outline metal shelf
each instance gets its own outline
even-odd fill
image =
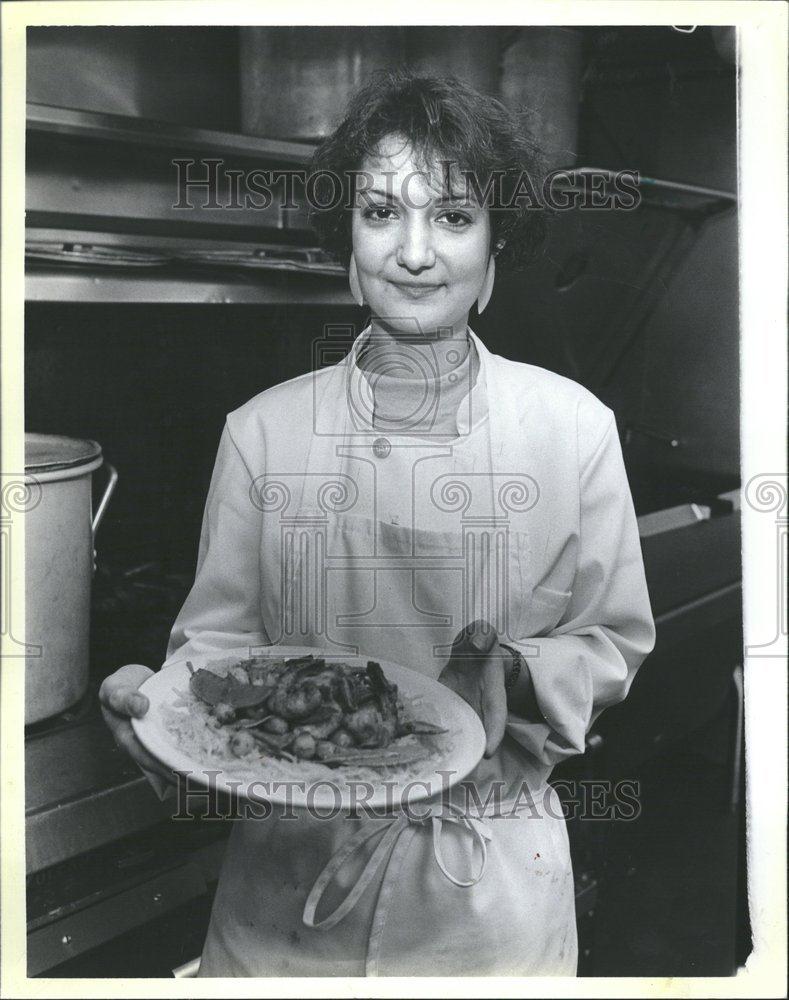
[[[736,208],[738,203],[737,194],[733,192],[695,184],[651,177],[639,174],[638,185],[644,204],[671,210],[695,212],[705,217]],[[610,183],[619,172],[613,169],[588,166],[566,167],[556,173],[568,175],[565,187],[571,190],[579,188],[574,178],[595,177],[606,177]]]
[[[353,302],[346,282],[335,278],[298,273],[272,274],[256,272],[254,278],[246,279],[216,278],[188,275],[164,275],[136,271],[122,274],[71,272],[60,269],[37,269],[28,271],[25,281],[26,302],[56,302],[130,304],[137,303],[188,304],[317,305],[353,306]]]
[[[182,152],[209,152],[283,164],[307,165],[315,145],[190,127],[147,119],[27,103],[27,129],[31,131],[142,146],[176,149]]]
[[[312,252],[315,236],[307,229],[280,225],[272,229],[271,218],[260,219],[250,213],[219,225],[212,213],[195,211],[187,221],[168,216],[156,176],[120,175],[116,181],[136,193],[129,206],[138,213],[114,215],[105,195],[106,179],[104,171],[95,169],[80,180],[81,202],[75,207],[64,198],[62,206],[28,204],[27,239],[88,243],[101,247],[132,247],[144,252],[161,251],[166,258],[200,250],[258,251],[267,244],[287,250]],[[344,276],[297,269],[260,270],[248,274],[221,261],[213,268],[208,260],[200,267],[174,263],[152,269],[65,265],[58,262],[31,264],[26,275],[27,302],[131,303],[305,305],[353,305]],[[135,149],[164,149],[179,155],[209,155],[285,168],[306,166],[314,149],[314,145],[183,126],[147,119],[28,103],[27,108],[28,135],[67,137],[77,151],[82,140]],[[89,216],[78,210],[87,203],[100,214]],[[109,157],[106,177],[120,162]],[[39,141],[37,148],[46,160],[46,144]],[[95,192],[95,198],[86,198],[85,192]]]

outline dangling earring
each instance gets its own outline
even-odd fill
[[[348,277],[351,294],[355,302],[361,307],[364,303],[364,298],[360,286],[355,258],[352,253],[350,260]]]
[[[495,280],[495,257],[491,254],[489,261],[484,281],[477,300],[477,311],[480,316],[489,302],[492,294]]]

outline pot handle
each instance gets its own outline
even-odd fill
[[[95,542],[95,535],[117,484],[118,478],[117,470],[110,464],[106,462],[105,467],[109,476],[108,481],[103,494],[93,518],[92,527],[93,536]]]

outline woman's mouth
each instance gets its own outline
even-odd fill
[[[389,281],[399,293],[410,299],[420,299],[432,295],[442,288],[444,284],[412,281]]]

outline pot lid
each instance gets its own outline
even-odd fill
[[[72,438],[63,436],[25,433],[25,470],[29,473],[42,473],[75,468],[95,462],[102,454],[101,446],[93,440]]]

